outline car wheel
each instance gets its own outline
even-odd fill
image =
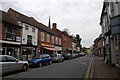
[[[43,66],[42,65],[42,63],[39,63],[39,67]]]
[[[60,63],[60,60],[56,61],[59,63]]]
[[[24,72],[28,70],[28,65],[24,64],[22,68],[23,73]]]
[[[51,65],[51,63],[53,62],[49,61],[49,65]]]

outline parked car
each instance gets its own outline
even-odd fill
[[[39,54],[41,55],[36,55],[38,56],[33,59],[29,60],[28,59],[29,66],[34,66],[32,67],[37,66],[41,67],[42,65],[51,64],[51,58],[49,54]]]
[[[78,53],[72,53],[72,57],[75,58],[79,57]]]
[[[68,53],[66,54],[67,53],[63,54],[63,56],[65,60],[69,60],[73,58],[71,54]]]
[[[6,55],[0,55],[0,65],[2,65],[2,67],[0,67],[1,69],[0,70],[2,70],[2,74],[3,74],[15,71],[19,70],[26,71],[28,70],[28,65],[29,65],[27,61],[20,61],[12,56]]]
[[[78,56],[85,56],[87,54],[83,52],[82,52],[78,54],[80,55]]]
[[[60,54],[52,54],[51,57],[51,61],[54,62],[60,62],[64,61],[64,57]]]

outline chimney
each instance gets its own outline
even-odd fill
[[[57,28],[57,24],[55,23],[52,24],[54,30],[55,29]]]

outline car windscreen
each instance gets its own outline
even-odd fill
[[[43,58],[43,55],[38,55],[34,58],[39,59]]]
[[[55,54],[51,55],[51,57],[58,57],[56,56],[58,55]]]

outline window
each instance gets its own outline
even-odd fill
[[[47,34],[47,42],[50,42],[50,36],[51,35]]]
[[[7,62],[15,62],[16,60],[16,59],[12,57],[8,57],[7,55],[6,59],[7,57]]]
[[[6,62],[7,61],[5,56],[1,56],[0,58],[0,62]]]
[[[32,32],[36,33],[35,32],[35,28],[32,28]]]
[[[25,26],[25,30],[28,30],[29,28],[26,24]]]
[[[16,36],[15,38],[16,35],[15,34],[15,29],[10,27],[8,27],[6,28],[5,37],[4,38],[8,40],[15,40]]]
[[[32,37],[33,36],[29,35],[27,37],[27,42],[28,44],[32,44]]]
[[[56,44],[58,44],[58,37],[56,37]]]
[[[54,36],[52,36],[52,42],[54,45]]]
[[[61,38],[59,38],[59,45],[61,45]]]
[[[41,41],[44,41],[44,32],[41,32]]]

